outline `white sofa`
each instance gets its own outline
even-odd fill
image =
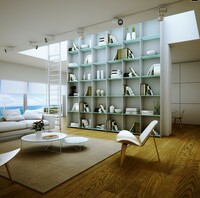
[[[35,131],[31,129],[32,127],[33,122],[43,119],[45,127],[45,130],[50,130],[55,128],[55,119],[54,115],[46,114],[44,114],[43,109],[33,110],[26,110],[24,114],[22,116],[18,108],[14,110],[7,110],[3,112],[4,117],[0,117],[0,141],[3,141],[11,139],[18,138],[26,134],[33,133]]]

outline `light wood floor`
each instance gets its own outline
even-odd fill
[[[152,138],[149,139],[144,147],[138,147],[130,146],[127,150],[127,154],[124,163],[122,167],[119,166],[120,160],[120,152],[96,165],[79,175],[64,183],[52,190],[44,194],[39,193],[16,183],[12,184],[6,179],[0,176],[0,198],[6,197],[13,198],[38,198],[42,197],[57,198],[75,198],[79,197],[88,198],[107,198],[118,197],[127,198],[132,197],[163,198],[180,197],[178,198],[200,197],[200,126],[192,126],[184,125],[182,129],[177,126],[175,126],[173,134],[168,137],[156,138],[161,160],[161,162],[158,162]],[[115,140],[116,136],[116,133],[110,133],[87,130],[69,129],[61,129],[69,134],[106,139]]]

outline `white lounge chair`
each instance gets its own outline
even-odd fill
[[[11,181],[12,182],[13,182],[10,172],[8,162],[19,153],[20,149],[20,148],[4,153],[1,153],[0,156],[0,166],[1,166],[5,165],[6,167],[6,169],[8,173],[9,177]]]
[[[122,143],[121,152],[121,158],[120,165],[122,166],[125,156],[127,145],[131,145],[142,146],[140,147],[144,146],[144,145],[158,123],[158,121],[157,120],[153,120],[145,129],[140,135],[141,136],[137,137],[130,132],[131,131],[124,130],[120,131],[117,136],[116,140],[121,143]],[[159,162],[160,160],[160,159],[156,143],[154,136],[153,137],[154,142],[156,150],[156,151],[158,158]]]

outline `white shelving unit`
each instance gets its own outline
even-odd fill
[[[160,23],[156,20],[153,20],[128,26],[130,27],[119,28],[84,37],[83,39],[79,38],[68,41],[68,64],[67,68],[68,74],[68,127],[74,127],[117,132],[123,129],[130,130],[134,123],[133,133],[139,133],[147,126],[150,121],[155,119],[160,121],[160,71],[162,67],[159,67],[160,61]],[[125,49],[128,48],[133,52],[134,57],[130,57],[120,56],[118,49]],[[127,32],[131,31],[133,26],[136,31],[136,38],[127,41]],[[110,112],[110,106],[114,106],[117,109],[122,109],[121,113]],[[145,94],[141,92],[141,84],[147,88],[152,88]],[[146,52],[152,50],[156,50],[156,54],[147,55]],[[148,76],[148,72],[153,64],[155,74],[151,72]],[[130,76],[131,68],[134,70],[137,75]],[[160,137],[160,122],[156,129]],[[102,38],[109,38],[104,43]],[[101,104],[104,108],[105,112],[100,108]],[[110,42],[112,37],[114,42]]]

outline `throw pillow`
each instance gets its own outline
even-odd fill
[[[24,118],[27,120],[41,120],[43,116],[44,110],[42,107],[41,109],[31,110],[25,110],[24,114]]]
[[[23,114],[22,116],[20,110],[21,109],[11,109],[9,110],[4,110],[3,113],[4,119],[7,121],[17,121],[24,120]]]

